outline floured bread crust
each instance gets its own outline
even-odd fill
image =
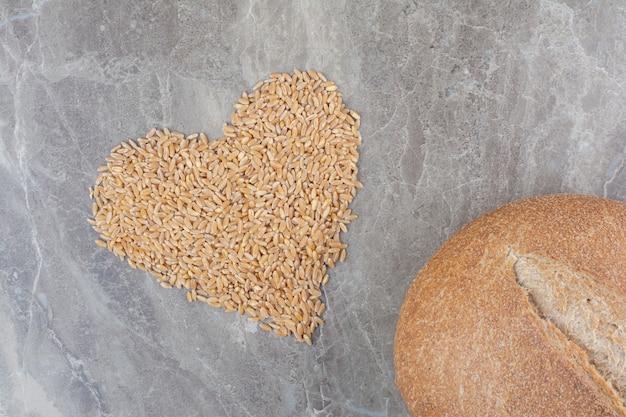
[[[624,387],[624,331],[626,311],[626,203],[580,195],[549,195],[517,201],[499,208],[471,222],[443,245],[428,262],[410,287],[401,309],[395,339],[396,382],[413,416],[626,416],[623,399]]]

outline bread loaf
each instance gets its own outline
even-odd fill
[[[548,195],[521,200],[501,207],[473,221],[447,241],[424,266],[410,287],[402,306],[396,331],[394,356],[397,386],[414,417],[442,416],[560,416],[626,416],[624,401],[626,397],[626,204],[608,199],[578,195]]]

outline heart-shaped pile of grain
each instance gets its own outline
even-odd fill
[[[136,268],[149,271],[166,287],[186,288],[188,301],[200,300],[232,312],[246,313],[250,321],[260,321],[260,327],[282,336],[294,333],[297,340],[309,343],[325,309],[319,287],[327,281],[326,267],[346,257],[346,245],[340,242],[340,234],[355,217],[347,207],[361,184],[356,180],[359,141],[359,114],[345,108],[336,85],[314,70],[292,74],[274,74],[267,80],[256,85],[250,94],[244,93],[235,106],[231,123],[223,125],[224,138],[210,142],[204,134],[185,135],[176,132],[152,130],[143,138],[121,143],[112,150],[91,191],[94,218],[89,220],[101,237],[96,242]]]

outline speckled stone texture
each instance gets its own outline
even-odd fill
[[[423,264],[444,240],[473,218],[496,206],[525,196],[557,192],[579,192],[626,200],[626,4],[621,1],[390,1],[215,2],[34,0],[0,2],[0,416],[409,416],[394,383],[393,340],[398,311],[407,288]],[[153,127],[167,127],[187,133],[203,131],[216,140],[238,97],[270,73],[294,69],[317,69],[338,84],[347,106],[361,113],[360,181],[364,184],[350,207],[360,216],[342,238],[349,246],[347,259],[333,270],[323,292],[328,308],[312,347],[259,330],[243,317],[186,300],[184,291],[162,289],[150,275],[133,269],[93,243],[97,236],[86,221],[92,207],[88,192],[106,155],[118,142],[143,135]]]

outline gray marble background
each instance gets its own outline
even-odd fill
[[[541,193],[578,192],[626,200],[626,5],[621,0],[317,2],[265,2],[0,0],[0,416],[409,416],[394,383],[393,342],[396,318],[406,290],[422,265],[445,239],[474,217],[511,200]],[[149,275],[133,269],[93,243],[97,236],[85,219],[91,215],[88,190],[110,149],[120,141],[143,135],[153,127],[167,127],[187,133],[203,131],[215,140],[239,95],[274,71],[316,68],[339,85],[347,105],[362,114],[360,179],[364,186],[351,205],[359,216],[343,239],[350,245],[347,260],[334,269],[324,292],[328,308],[312,347],[258,330],[241,317],[185,300],[184,291],[164,290]]]

